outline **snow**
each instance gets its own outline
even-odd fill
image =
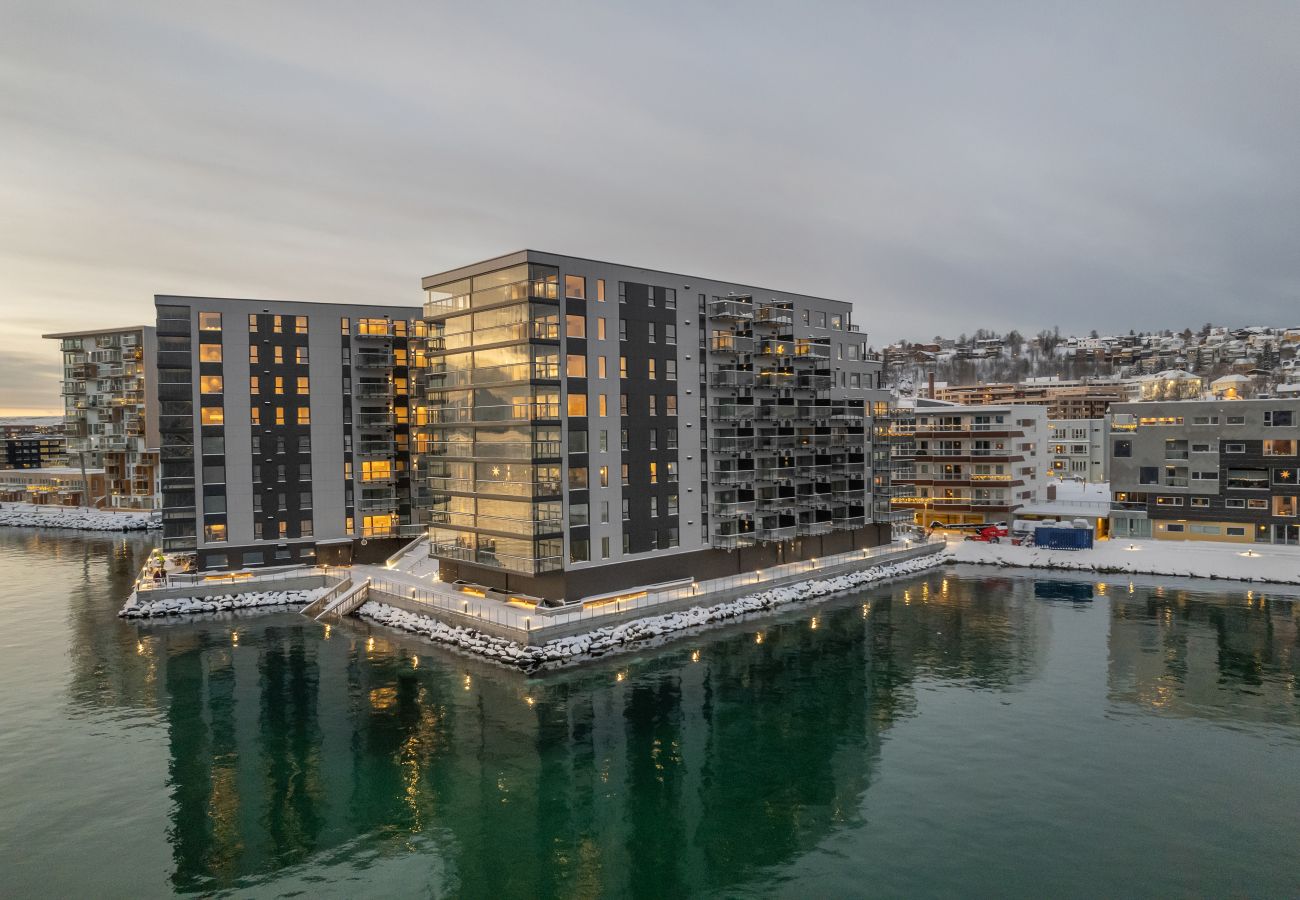
[[[307,590],[245,592],[200,598],[194,597],[165,599],[153,601],[144,600],[147,594],[135,595],[135,604],[129,603],[118,613],[121,618],[142,618],[214,612],[275,606],[305,606],[330,588],[319,588]]]
[[[1300,585],[1300,547],[1198,541],[1119,540],[1098,541],[1091,550],[1070,551],[1018,546],[1007,543],[992,544],[962,541],[950,543],[943,557],[951,562],[1096,572],[1115,572]]]
[[[98,531],[122,531],[141,530],[162,527],[157,514],[146,512],[107,512],[81,507],[40,506],[29,504],[8,504],[0,508],[0,526],[56,528]]]

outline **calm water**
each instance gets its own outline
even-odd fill
[[[168,625],[121,623],[114,615],[149,544],[139,539],[38,535],[0,528],[0,894],[8,896],[153,896],[177,892],[230,895],[560,897],[1293,895],[1300,891],[1300,607],[1278,597],[1234,589],[1197,592],[1155,582],[1111,583],[1090,602],[1095,585],[1039,585],[1030,578],[956,569],[866,592],[834,604],[688,638],[663,650],[541,680],[506,674],[360,623],[324,630],[292,614]]]

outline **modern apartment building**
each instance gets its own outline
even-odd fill
[[[1040,501],[1047,467],[1047,413],[1043,407],[1008,404],[991,406],[931,405],[917,405],[908,417],[895,422],[894,503],[897,508],[912,510],[915,523],[922,526],[970,524],[1009,520],[1015,508]]]
[[[1051,419],[1097,419],[1105,416],[1111,404],[1126,399],[1126,387],[1118,381],[1086,381],[1044,378],[1015,383],[991,383],[954,386],[944,385],[935,389],[934,398],[966,405],[990,405],[1003,404],[1044,406]]]
[[[537,251],[523,251],[423,278],[427,390],[417,399],[415,441],[418,504],[428,508],[431,548],[446,581],[459,580],[551,601],[577,599],[690,577],[711,578],[888,542],[888,394],[882,389],[881,368],[845,302]]]
[[[1049,419],[1047,447],[1048,475],[1053,477],[1079,479],[1093,483],[1107,482],[1107,465],[1109,430],[1109,417],[1094,419]]]
[[[89,504],[120,509],[156,509],[160,505],[159,482],[159,437],[155,390],[155,332],[151,326],[132,327],[48,334],[43,337],[59,341],[63,359],[62,393],[65,408],[64,429],[69,467],[105,470],[104,495],[86,498]]]
[[[353,560],[354,544],[398,536],[411,519],[409,452],[411,374],[417,363],[408,347],[419,308],[168,296],[157,296],[156,304],[159,419],[161,446],[164,550],[194,550],[200,570],[300,563],[345,563]]]
[[[23,469],[38,468],[55,465],[66,457],[66,441],[61,435],[49,434],[27,433],[5,438],[5,464],[8,468]]]
[[[1178,401],[1118,404],[1113,409],[1109,467],[1113,504],[1111,515],[1111,536],[1291,544],[1300,543],[1300,491],[1297,486],[1300,463],[1300,399],[1259,399],[1255,400]]]

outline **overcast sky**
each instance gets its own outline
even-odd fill
[[[420,276],[525,246],[849,299],[873,343],[993,328],[1121,331],[1215,323],[1300,324],[1300,5],[1293,2],[1156,3],[541,3],[175,2],[0,0],[0,412],[57,409],[58,354],[41,332],[151,322],[154,293],[417,304]]]

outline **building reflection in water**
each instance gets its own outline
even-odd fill
[[[1271,596],[1267,591],[1234,588],[1226,601],[1221,594],[1210,597],[1185,590],[1135,584],[1131,591],[1125,586],[1111,586],[1109,693],[1111,702],[1162,714],[1240,722],[1300,725],[1300,606],[1292,598]]]
[[[451,883],[498,895],[685,894],[737,885],[812,848],[835,828],[856,821],[888,728],[915,711],[919,682],[960,683],[965,689],[1008,690],[1034,675],[1045,646],[1047,619],[1026,581],[945,579],[937,574],[782,618],[761,618],[648,653],[537,680],[508,673],[360,623],[323,630],[291,614],[177,624],[122,625],[131,639],[110,640],[97,651],[115,657],[114,690],[86,687],[80,672],[74,695],[160,706],[169,735],[174,887],[185,892],[248,887],[300,863],[313,865],[342,852],[379,860],[418,851]]]

